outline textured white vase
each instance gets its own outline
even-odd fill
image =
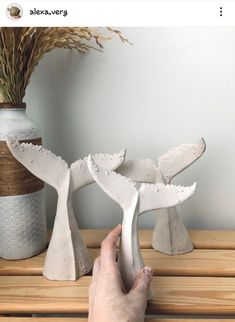
[[[35,144],[41,144],[41,133],[39,127],[33,121],[29,119],[26,113],[26,105],[23,103],[1,103],[0,106],[0,257],[12,260],[27,258],[36,255],[45,249],[47,245],[47,232],[45,208],[45,200],[43,190],[44,183],[34,176],[17,161],[13,157],[8,149],[5,141],[7,137],[11,136],[21,141],[31,142]]]

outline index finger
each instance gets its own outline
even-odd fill
[[[101,245],[100,259],[102,268],[103,267],[112,267],[114,264],[116,268],[116,244],[121,233],[122,228],[120,224],[114,228],[107,236],[103,241]]]

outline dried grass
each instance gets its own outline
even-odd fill
[[[63,48],[77,51],[79,53],[85,53],[92,49],[102,51],[103,47],[103,42],[111,39],[113,34],[117,34],[123,43],[127,41],[118,30],[107,28],[108,35],[104,35],[97,29],[83,27],[85,28],[69,28],[55,27],[51,28],[41,27],[32,27],[6,28],[2,27],[0,30],[0,102],[22,102],[25,95],[26,88],[29,83],[31,75],[41,59],[45,54],[56,48]]]

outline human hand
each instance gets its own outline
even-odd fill
[[[102,243],[100,256],[95,260],[93,270],[93,275],[89,291],[89,313],[88,322],[144,322],[145,312],[151,279],[153,274],[152,269],[148,267],[143,268],[136,277],[134,284],[129,293],[124,292],[120,274],[116,260],[116,243],[121,233],[121,225],[117,225],[108,235]]]

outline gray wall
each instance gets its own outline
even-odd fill
[[[191,184],[196,180],[198,184],[195,196],[179,207],[187,228],[235,228],[235,91],[235,28],[201,28],[120,28],[124,34],[134,45],[122,44],[117,38],[106,43],[104,53],[92,52],[85,55],[81,55],[63,50],[57,50],[45,56],[34,72],[25,100],[28,105],[28,114],[41,125],[45,146],[61,156],[70,163],[74,160],[95,152],[114,152],[123,147],[127,148],[129,158],[156,158],[170,148],[182,143],[196,142],[202,135],[207,143],[207,151],[201,159],[174,179],[175,184]],[[80,227],[111,227],[121,221],[121,209],[112,201],[94,184],[78,192],[74,199],[77,217]],[[56,194],[52,188],[46,187],[48,222],[52,226],[56,205]],[[142,227],[153,227],[156,215],[152,213],[144,215],[139,222]]]

